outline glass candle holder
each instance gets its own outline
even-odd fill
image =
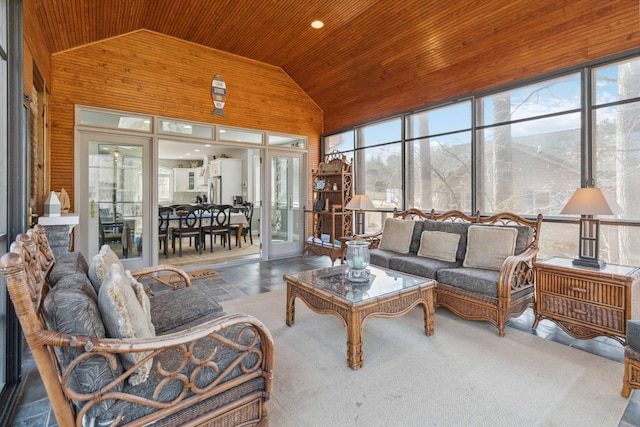
[[[369,280],[369,272],[366,268],[370,265],[369,243],[362,240],[346,241],[347,248],[346,257],[346,262],[348,267],[347,272],[347,279],[354,282],[364,282]]]

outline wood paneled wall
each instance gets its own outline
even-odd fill
[[[320,136],[323,130],[322,110],[279,68],[250,60],[146,30],[143,30],[53,55],[50,107],[50,144],[52,155],[50,167],[50,181],[52,190],[67,189],[73,204],[74,105],[78,104],[204,122],[308,136],[310,149],[309,164],[318,164]],[[225,79],[227,94],[223,117],[212,114],[211,81],[217,73]]]

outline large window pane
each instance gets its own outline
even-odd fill
[[[476,122],[478,126],[485,126],[541,116],[566,111],[581,109],[581,83],[580,74],[576,73],[568,76],[546,81],[481,98],[478,101],[478,111]]]
[[[357,147],[369,147],[390,142],[400,141],[402,137],[402,119],[399,117],[358,128],[358,136]]]
[[[494,213],[504,211],[516,212],[522,215],[534,215],[541,212],[545,216],[558,215],[575,190],[581,183],[581,122],[579,113],[570,114],[494,127],[478,131],[478,167],[479,171],[478,206],[483,213]]]
[[[448,135],[411,141],[407,143],[408,171],[407,206],[427,210],[435,209],[439,211],[454,209],[470,212],[471,207],[471,131]]]
[[[359,169],[356,175],[358,192],[368,195],[371,199],[376,208],[386,208],[390,209],[403,207],[403,188],[402,173],[403,169],[401,147],[401,143],[397,143],[364,149],[356,152],[357,162]]]
[[[413,114],[406,119],[406,138],[409,139],[454,132],[471,128],[471,101],[465,101],[449,106],[425,111]]]
[[[625,102],[595,109],[593,118],[596,162],[596,184],[608,196],[615,199],[621,209],[616,218],[638,220],[640,216],[640,102]],[[596,86],[596,103],[608,103],[634,99],[640,95],[640,60],[637,59],[594,71],[594,79]],[[640,229],[636,227],[621,227],[607,227],[608,231],[601,233],[601,250],[603,258],[609,262],[619,262],[625,264],[640,265],[638,250],[640,246]]]
[[[640,69],[640,57],[634,59],[616,63],[595,69],[593,73],[594,97],[594,105],[601,105],[620,101],[640,97],[640,84],[638,84],[638,69]]]

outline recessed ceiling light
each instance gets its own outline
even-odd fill
[[[319,29],[324,27],[324,23],[323,22],[319,20],[316,20],[311,23],[312,28]]]
[[[194,152],[200,152],[200,149],[194,149]]]

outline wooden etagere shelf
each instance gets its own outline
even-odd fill
[[[313,205],[311,209],[305,209],[305,229],[308,234],[304,244],[303,255],[307,253],[318,255],[328,255],[334,264],[337,258],[342,259],[341,237],[353,235],[353,215],[351,211],[344,209],[352,198],[352,165],[346,161],[346,156],[336,153],[328,156],[326,162],[320,163],[318,169],[312,169],[313,181]]]

